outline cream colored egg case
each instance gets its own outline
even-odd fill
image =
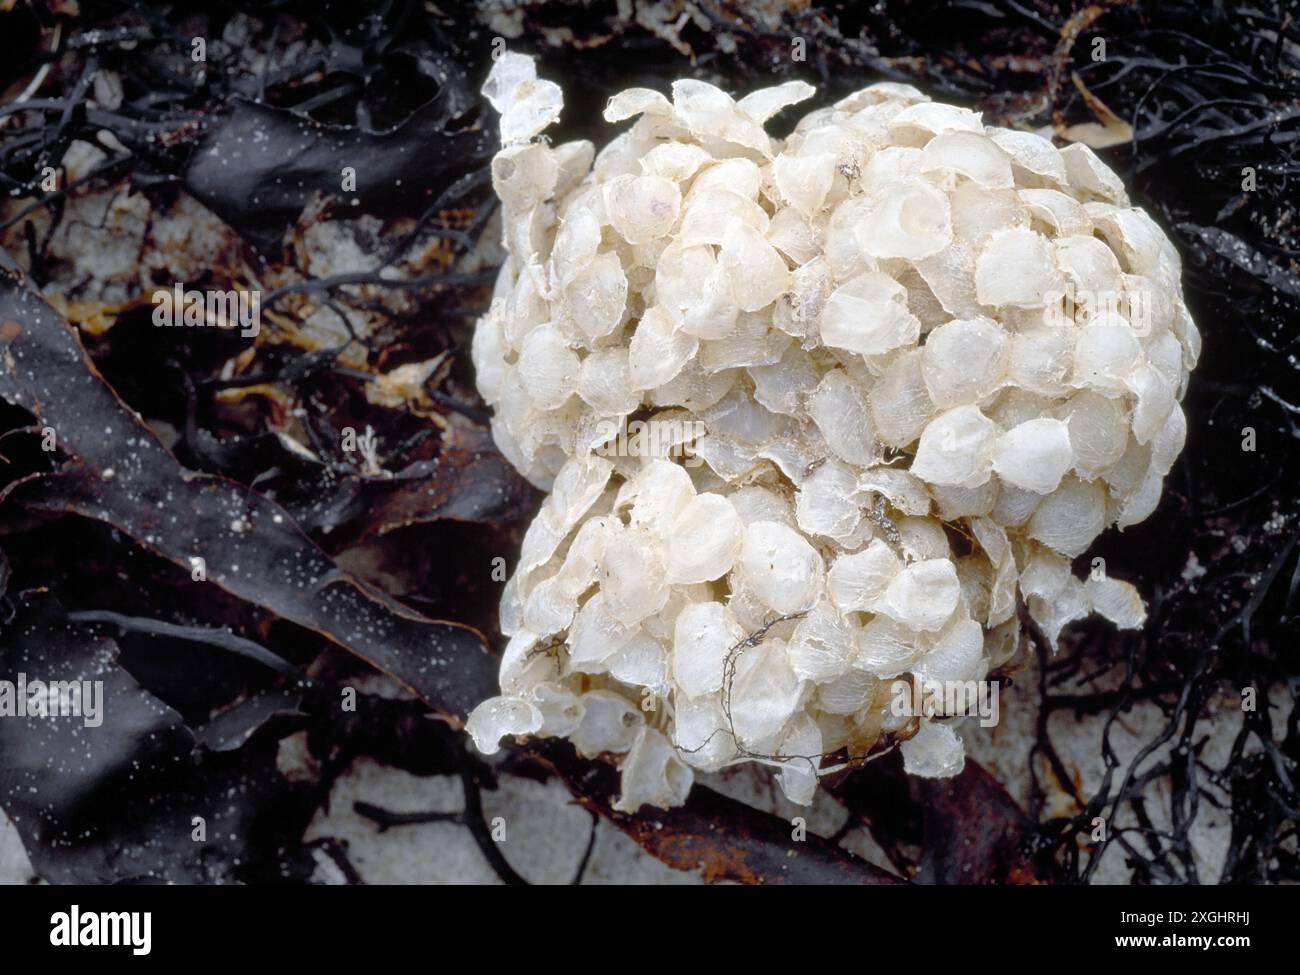
[[[597,153],[587,141],[552,146],[541,133],[559,118],[563,94],[523,56],[508,53],[496,63],[484,91],[501,115],[502,149],[491,164],[507,257],[472,352],[499,449],[548,496],[529,531],[502,602],[501,695],[480,704],[467,723],[478,748],[491,754],[506,736],[567,736],[582,754],[620,756],[623,809],[681,804],[696,772],[752,760],[773,766],[788,798],[810,803],[820,775],[898,743],[908,772],[936,777],[960,772],[965,752],[953,721],[896,715],[888,706],[895,680],[980,681],[1019,651],[1023,610],[1054,645],[1064,626],[1095,611],[1122,627],[1140,627],[1146,612],[1135,588],[1100,571],[1076,579],[1070,566],[1104,529],[1146,519],[1185,440],[1182,397],[1200,340],[1181,297],[1179,256],[1155,222],[1129,202],[1120,179],[1083,144],[1058,149],[1038,134],[986,127],[977,112],[930,101],[909,85],[876,84],[804,117],[784,142],[768,137],[763,124],[815,90],[797,81],[735,99],[702,81],[674,82],[671,99],[642,88],[611,97],[604,119],[632,124]],[[687,431],[652,439],[630,431]]]

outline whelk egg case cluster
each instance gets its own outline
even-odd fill
[[[1122,627],[1139,627],[1146,612],[1135,588],[1102,572],[1076,577],[1070,565],[1107,526],[1127,527],[1149,516],[1186,435],[1181,400],[1200,342],[1181,295],[1179,258],[1171,243],[1089,148],[982,124],[979,113],[935,102],[905,84],[876,84],[805,116],[783,143],[764,132],[765,121],[815,92],[796,81],[734,99],[709,83],[676,81],[671,97],[636,88],[610,98],[604,119],[633,124],[597,153],[588,141],[552,145],[540,134],[559,117],[563,94],[523,56],[508,53],[495,64],[484,91],[501,115],[502,149],[491,165],[508,255],[473,341],[473,359],[500,450],[548,496],[530,527],[502,601],[501,695],[480,704],[466,726],[480,749],[491,754],[506,736],[567,736],[581,754],[619,756],[624,810],[683,803],[695,774],[747,760],[772,765],[788,798],[809,803],[819,775],[899,742],[907,771],[928,777],[957,774],[965,755],[953,721],[890,707],[898,681],[979,681],[1020,648],[1023,611],[1054,644],[1064,626],[1095,611]]]

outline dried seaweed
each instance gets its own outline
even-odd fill
[[[322,635],[386,672],[422,696],[431,707],[449,716],[463,713],[492,689],[492,667],[480,635],[467,627],[426,619],[341,570],[307,539],[278,504],[235,483],[214,476],[186,473],[146,427],[93,372],[74,334],[50,307],[25,287],[17,269],[9,264],[0,275],[0,300],[5,366],[0,382],[0,398],[27,409],[58,438],[61,464],[52,472],[31,474],[8,484],[2,498],[39,510],[74,513],[110,523],[146,548],[185,568],[202,567],[203,580]],[[94,429],[83,421],[94,416]]]
[[[285,231],[317,194],[337,199],[339,205],[386,217],[408,215],[412,200],[435,199],[467,171],[485,164],[490,154],[489,139],[481,129],[461,130],[441,139],[456,108],[465,104],[463,95],[447,105],[441,98],[429,101],[396,129],[385,132],[324,125],[301,113],[246,101],[235,101],[229,114],[208,128],[183,176],[188,190],[251,242],[264,249],[278,247]],[[357,174],[355,190],[342,191],[342,161]],[[458,201],[444,198],[445,207]]]
[[[256,746],[226,755],[204,749],[176,712],[138,685],[118,663],[115,644],[74,626],[56,600],[47,594],[22,594],[16,599],[15,614],[0,636],[0,671],[8,681],[23,673],[49,681],[103,681],[102,725],[87,729],[76,715],[36,722],[0,721],[0,795],[42,877],[56,883],[165,882],[218,883],[304,879],[308,871],[281,859],[277,851],[300,837],[312,810],[274,769],[274,747]]]
[[[976,763],[970,763],[957,778],[924,783],[921,790],[925,823],[922,858],[916,882],[940,884],[1020,884],[1038,882],[1039,871],[1033,860],[1033,824],[1010,798],[1003,787]]]

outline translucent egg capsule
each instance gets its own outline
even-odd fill
[[[1007,335],[996,322],[986,318],[954,320],[938,327],[929,334],[923,348],[922,371],[931,400],[940,409],[978,402],[990,394],[1001,381],[1006,370]]]
[[[689,583],[715,580],[729,572],[740,552],[743,539],[743,527],[731,500],[716,494],[702,494],[689,501],[671,524],[665,548],[666,577],[670,583]]]
[[[914,474],[928,482],[941,485],[976,486],[988,480],[992,453],[998,431],[996,425],[975,406],[960,406],[939,415],[927,425],[922,433],[911,468]]]
[[[1048,418],[1038,418],[1021,423],[1001,435],[994,446],[992,462],[994,472],[1006,483],[1039,494],[1049,494],[1056,490],[1065,474],[1073,467],[1075,459],[1068,425],[1060,420]]]
[[[740,576],[769,608],[779,614],[792,614],[808,610],[820,597],[824,584],[824,564],[821,556],[801,534],[782,524],[774,522],[758,522],[748,526],[738,564]]]

